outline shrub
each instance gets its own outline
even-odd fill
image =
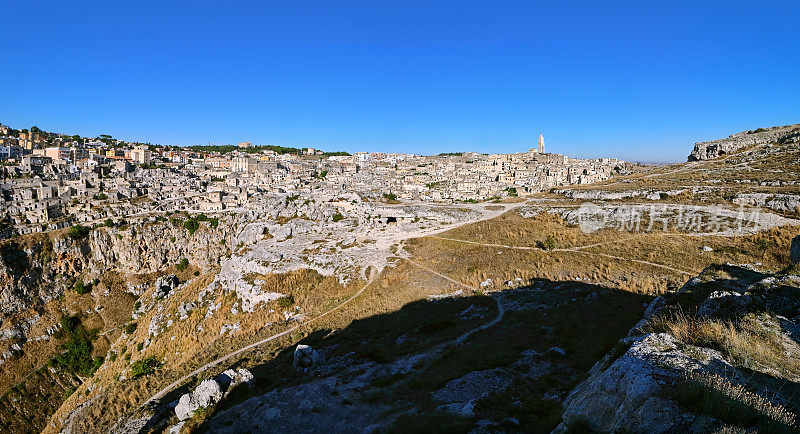
[[[124,324],[123,329],[124,333],[129,335],[134,333],[138,326],[139,325],[135,322],[130,322],[132,323]]]
[[[332,218],[333,222],[337,222],[343,219],[344,219],[344,217],[341,213],[337,213],[332,216]]]
[[[73,239],[78,239],[85,238],[89,233],[91,229],[88,227],[80,225],[73,225],[68,231],[68,236]]]
[[[556,248],[557,247],[557,243],[555,237],[552,235],[548,235],[544,240],[537,243],[538,247],[539,247],[544,250],[552,250]]]
[[[131,378],[135,379],[136,378],[153,374],[153,373],[162,366],[158,359],[154,356],[150,356],[143,359],[138,360],[131,365]]]
[[[398,198],[397,197],[395,194],[389,193],[383,193],[383,198],[389,201],[394,201]]]
[[[107,219],[104,221],[104,225],[107,227],[113,227],[114,225],[113,221],[111,219]]]
[[[101,357],[92,358],[91,356],[93,349],[92,341],[95,336],[95,332],[86,330],[80,323],[79,319],[75,317],[63,316],[61,320],[62,332],[67,334],[69,340],[60,347],[61,353],[55,356],[51,361],[54,366],[75,374],[79,374],[83,376],[91,376],[104,361]]]
[[[189,235],[193,235],[198,228],[199,230],[199,223],[196,219],[192,218],[192,219],[187,220],[183,223],[183,227],[191,234]]]
[[[138,342],[136,346],[137,351],[142,351],[144,344],[143,342]]]
[[[187,269],[189,265],[189,262],[187,258],[182,258],[181,261],[176,264],[176,269],[179,271],[183,271]]]
[[[83,281],[79,280],[77,280],[74,285],[73,288],[76,292],[77,294],[82,295],[86,294],[90,292],[91,292],[91,285],[86,285]]]
[[[282,309],[289,309],[293,307],[295,303],[295,299],[292,295],[289,295],[282,297],[277,300],[277,306]]]

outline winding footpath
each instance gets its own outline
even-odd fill
[[[201,366],[165,387],[160,390],[145,402],[145,405],[149,404],[164,397],[169,392],[200,373],[225,361],[233,357],[249,350],[286,335],[302,327],[312,323],[340,309],[362,294],[375,280],[378,273],[373,272],[366,283],[353,295],[343,302],[313,318],[298,324],[286,330],[253,343],[225,355],[213,361]]]
[[[489,243],[483,243],[474,241],[434,236],[430,237],[434,238],[449,241],[492,247],[502,248],[516,250],[532,250],[544,252],[562,252],[596,256],[623,261],[635,262],[641,264],[663,269],[689,276],[695,277],[699,272],[692,272],[653,262],[600,253],[583,251],[585,249],[608,244],[626,241],[628,239],[622,239],[571,248],[565,249],[554,249],[546,250],[538,247],[528,246],[517,246]]]

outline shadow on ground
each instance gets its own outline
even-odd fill
[[[215,416],[188,422],[200,431],[282,431],[294,429],[329,430],[361,430],[368,426],[390,431],[469,431],[478,424],[508,431],[548,432],[560,422],[561,401],[596,362],[619,342],[639,319],[651,298],[583,282],[538,280],[529,286],[504,290],[492,294],[419,301],[405,305],[401,310],[354,321],[342,330],[318,330],[299,340],[325,354],[326,363],[301,373],[292,368],[294,346],[282,350],[270,361],[250,369],[256,377],[255,388],[240,387],[215,408]],[[497,303],[504,307],[504,316],[497,324],[472,334],[460,344],[453,343],[457,337],[498,317]],[[249,411],[254,401],[244,402],[258,395],[263,402],[259,411]],[[185,389],[169,394],[173,401]],[[247,358],[237,364],[247,365]]]

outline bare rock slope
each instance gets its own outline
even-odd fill
[[[790,141],[797,142],[800,138],[800,124],[794,124],[795,125],[780,126],[740,132],[723,139],[695,143],[694,149],[688,157],[688,161],[696,161],[713,159],[736,151],[742,148],[770,143]]]

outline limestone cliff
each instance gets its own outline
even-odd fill
[[[736,151],[747,147],[771,143],[789,141],[800,142],[800,124],[794,124],[794,125],[780,126],[741,132],[730,136],[727,138],[704,142],[695,143],[694,149],[688,157],[688,161],[696,161],[713,159]]]
[[[230,222],[221,222],[215,229],[208,223],[201,224],[198,230],[192,234],[181,225],[164,221],[132,225],[127,228],[96,228],[80,239],[73,239],[65,233],[44,233],[7,240],[0,245],[0,323],[8,316],[58,297],[74,284],[76,278],[90,281],[108,271],[119,270],[127,274],[151,273],[172,265],[183,258],[203,269],[216,266],[236,241],[235,224],[232,217]]]

